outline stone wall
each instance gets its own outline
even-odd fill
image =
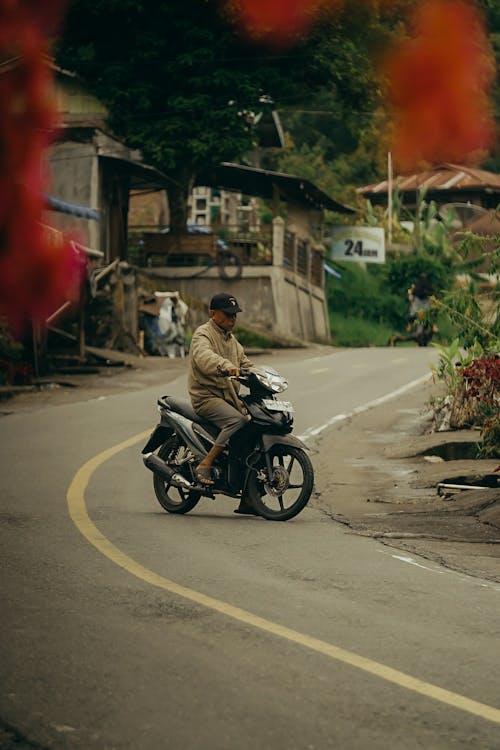
[[[207,319],[209,301],[214,294],[223,291],[234,294],[243,310],[240,316],[241,324],[291,343],[319,341],[325,343],[330,341],[329,322],[325,296],[324,284],[318,285],[311,281],[311,263],[307,262],[306,275],[297,271],[297,254],[292,243],[292,258],[285,267],[284,247],[284,221],[278,218],[274,222],[273,245],[273,264],[258,266],[244,265],[241,277],[230,280],[221,278],[217,266],[205,270],[195,267],[169,267],[142,269],[138,272],[138,285],[149,291],[178,291],[190,307],[190,323],[194,327]],[[314,249],[308,244],[309,258]]]

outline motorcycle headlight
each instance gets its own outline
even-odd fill
[[[275,371],[271,368],[254,370],[254,372],[261,385],[270,391],[276,393],[282,393],[288,386],[288,382]]]

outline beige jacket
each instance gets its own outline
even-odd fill
[[[251,367],[252,363],[245,354],[242,346],[230,332],[225,332],[211,320],[195,329],[190,347],[188,382],[189,395],[195,412],[208,398],[220,397],[243,413],[243,406],[238,396],[240,388],[239,383],[219,376],[218,371],[236,367]]]

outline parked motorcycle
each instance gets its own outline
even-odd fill
[[[201,485],[196,479],[196,467],[213,445],[219,432],[218,427],[196,414],[188,400],[163,395],[158,401],[160,420],[142,451],[145,466],[152,471],[155,494],[161,506],[170,513],[183,514],[193,509],[202,497],[214,498],[217,493],[244,500],[259,515],[268,520],[283,521],[291,519],[303,510],[311,496],[314,480],[314,471],[304,443],[292,434],[294,409],[291,403],[275,398],[288,387],[288,382],[271,367],[255,367],[241,372],[237,380],[249,390],[248,394],[241,396],[250,416],[249,423],[231,438],[228,448],[222,451],[213,467],[214,485]],[[221,377],[228,377],[227,373],[221,372]]]

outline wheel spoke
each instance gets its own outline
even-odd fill
[[[278,498],[278,502],[279,500],[280,507],[282,511],[284,510],[283,497],[283,495],[279,495]]]
[[[287,470],[288,474],[292,473],[291,472],[292,467],[296,457],[292,456],[290,458],[290,461],[286,470]]]
[[[299,484],[290,484],[288,485],[288,489],[297,489],[302,488],[303,484],[303,483]]]

